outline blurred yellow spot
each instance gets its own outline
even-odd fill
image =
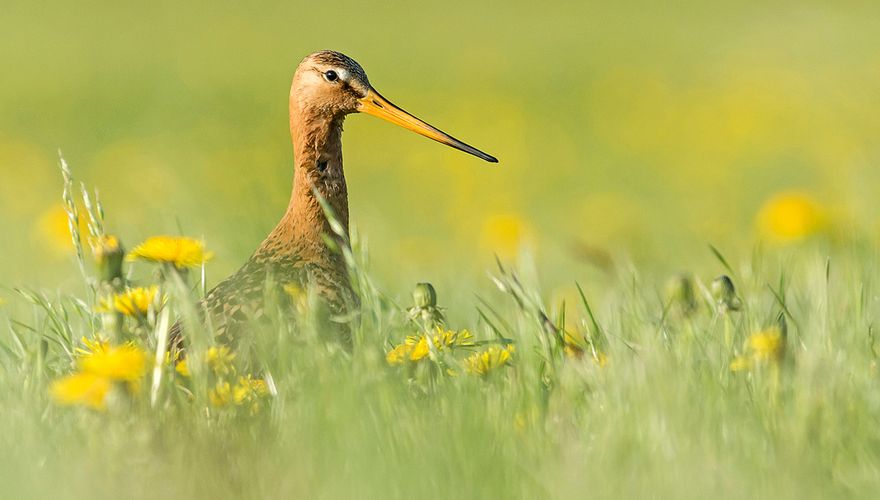
[[[767,201],[761,209],[757,218],[757,223],[762,236],[770,240],[782,243],[798,241],[813,235],[823,230],[826,225],[826,218],[820,206],[810,197],[804,193],[794,192],[779,193]]]
[[[563,352],[567,358],[579,360],[583,359],[586,352],[590,351],[590,359],[600,368],[606,367],[609,361],[607,355],[591,346],[587,345],[582,341],[576,338],[572,335],[566,332],[564,338]]]
[[[583,357],[584,351],[579,345],[572,343],[565,342],[563,350],[566,357],[573,359],[579,359]]]
[[[231,385],[227,382],[221,380],[209,393],[209,399],[212,406],[219,407],[227,406],[232,400],[232,390]]]
[[[748,370],[751,366],[751,362],[747,357],[739,356],[734,359],[730,364],[730,370],[736,372]]]
[[[283,285],[283,290],[289,295],[292,300],[297,301],[303,300],[305,298],[306,292],[300,285],[292,283],[287,284]]]
[[[496,253],[503,258],[514,258],[522,246],[531,243],[532,237],[532,232],[527,223],[520,217],[511,213],[489,215],[484,221],[481,232],[481,244],[484,250]]]
[[[203,242],[192,238],[167,236],[156,236],[148,239],[133,249],[127,257],[128,261],[142,260],[154,262],[171,264],[180,269],[190,267],[194,267],[202,265],[213,257],[213,253],[206,250]]]
[[[109,379],[92,373],[78,372],[55,381],[50,388],[50,393],[57,402],[64,405],[82,405],[101,410],[106,408],[105,398],[111,387],[111,383]]]
[[[175,371],[183,377],[187,378],[191,377],[191,373],[190,373],[186,359],[185,359],[178,362],[175,366]]]
[[[212,406],[217,407],[224,407],[232,405],[239,406],[247,404],[252,415],[257,413],[261,408],[261,404],[260,399],[268,395],[269,391],[265,382],[261,379],[255,379],[250,375],[240,377],[234,387],[229,382],[221,380],[208,392],[209,400]]]
[[[234,372],[234,367],[233,362],[236,356],[236,354],[228,347],[224,345],[208,348],[206,355],[206,360],[208,365],[213,372],[218,375],[225,375]]]
[[[751,335],[747,340],[746,345],[747,349],[757,361],[777,361],[782,358],[784,351],[784,337],[778,327],[772,327]]]
[[[113,380],[135,382],[142,377],[146,370],[147,355],[139,347],[129,344],[119,346],[107,347],[80,358],[79,365],[82,372],[91,374]]]
[[[585,342],[574,334],[570,333],[570,331],[566,330],[563,336],[563,352],[568,358],[575,359],[579,359],[583,357],[585,350]],[[578,326],[574,326],[571,330],[576,330]]]
[[[309,296],[308,291],[298,284],[291,283],[283,285],[283,289],[290,299],[293,306],[294,306],[303,313],[309,306]]]
[[[53,206],[42,215],[37,223],[36,231],[39,238],[53,254],[60,256],[70,254],[74,249],[73,239],[70,232],[68,216],[63,205],[59,203]],[[87,224],[81,213],[78,222],[80,235],[88,234]]]
[[[267,395],[269,391],[265,381],[261,379],[254,379],[250,374],[245,377],[239,377],[238,382],[233,391],[233,399],[236,405],[240,405],[244,403]]]
[[[53,382],[50,388],[50,394],[59,404],[70,405],[81,405],[100,410],[106,409],[106,397],[110,390],[114,381],[126,382],[129,390],[134,391],[146,370],[147,355],[139,348],[130,344],[114,347],[99,338],[91,340],[84,337],[82,341],[85,347],[77,348],[79,371]]]
[[[730,370],[736,372],[749,370],[756,366],[766,365],[768,363],[775,363],[781,361],[785,354],[785,336],[779,327],[771,327],[752,334],[746,339],[744,347],[745,353],[733,359],[730,364]]]

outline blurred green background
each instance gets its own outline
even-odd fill
[[[880,165],[880,6],[875,2],[675,2],[429,2],[417,6],[395,0],[369,6],[361,2],[73,2],[65,3],[4,0],[0,17],[0,232],[0,283],[54,286],[77,283],[61,207],[57,151],[60,147],[79,179],[99,188],[108,214],[108,228],[130,246],[152,234],[180,232],[205,239],[218,256],[211,268],[212,282],[237,268],[284,212],[293,175],[287,122],[287,96],[293,69],[306,54],[327,47],[358,59],[381,92],[407,110],[500,158],[495,167],[365,115],[346,121],[345,156],[354,224],[369,242],[375,274],[385,286],[399,287],[423,280],[481,279],[495,252],[508,259],[522,243],[531,248],[546,279],[555,284],[591,276],[609,255],[662,273],[711,261],[705,243],[745,255],[761,237],[755,218],[767,200],[779,193],[798,191],[827,221],[831,240],[878,233]]]

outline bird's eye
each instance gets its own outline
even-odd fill
[[[329,70],[324,73],[324,78],[329,82],[335,82],[338,78],[338,74],[333,70]]]

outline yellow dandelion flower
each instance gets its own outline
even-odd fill
[[[212,258],[214,254],[205,250],[204,243],[198,240],[186,237],[156,236],[148,239],[136,247],[129,253],[127,260],[131,261],[138,260],[171,264],[180,269],[200,266]]]
[[[240,377],[236,385],[232,390],[232,402],[237,406],[247,406],[251,415],[257,414],[262,409],[261,399],[269,394],[268,387],[263,379],[253,379],[250,374],[245,377]]]
[[[268,388],[264,380],[260,379],[254,379],[249,375],[245,377],[240,377],[233,391],[233,400],[237,406],[244,403],[268,395]]]
[[[127,316],[142,316],[146,314],[153,303],[158,292],[158,286],[131,288],[102,300],[98,309],[102,312],[116,311]]]
[[[86,337],[83,337],[79,340],[83,347],[75,347],[75,353],[79,356],[88,356],[100,352],[105,352],[109,347],[109,342],[103,339],[99,336],[94,337],[96,338],[90,339]]]
[[[91,373],[83,372],[78,372],[54,381],[51,386],[50,392],[55,401],[63,405],[82,405],[101,410],[106,409],[106,396],[111,388],[111,381],[105,377]]]
[[[250,388],[256,395],[261,396],[265,396],[269,394],[269,388],[265,380],[261,379],[249,379]]]
[[[186,358],[176,363],[175,367],[175,371],[180,375],[185,378],[189,378],[191,377]]]
[[[453,331],[437,327],[436,332],[430,336],[430,342],[434,345],[434,349],[441,351],[445,349],[455,349],[461,347],[467,348],[474,346],[474,337],[469,331],[465,330]],[[427,357],[431,353],[431,348],[428,342],[429,335],[411,335],[404,340],[404,345],[410,346],[409,355],[410,361],[418,361]]]
[[[430,348],[428,345],[428,341],[426,336],[422,336],[415,345],[412,346],[409,357],[411,361],[418,361],[425,358],[429,356],[430,352]]]
[[[435,333],[431,336],[434,346],[439,350],[446,348],[469,347],[474,347],[473,335],[467,329],[458,331],[446,330],[437,326]],[[415,346],[421,344],[427,349],[427,335],[419,336],[408,336],[404,343]]]
[[[402,364],[406,361],[416,362],[428,357],[432,349],[429,344],[428,335],[409,336],[405,339],[403,344],[397,346],[386,355],[386,361],[391,365]],[[445,349],[468,348],[474,346],[473,336],[468,330],[452,331],[438,327],[435,333],[430,336],[434,349],[440,351]]]
[[[778,361],[783,357],[785,348],[783,335],[778,327],[772,327],[753,334],[747,340],[747,349],[757,361]]]
[[[397,346],[386,354],[386,359],[387,363],[393,365],[399,365],[405,363],[409,358],[414,346],[405,343]]]
[[[439,327],[437,329],[438,333],[434,337],[434,343],[442,348],[447,347],[455,348],[462,347],[472,347],[475,345],[472,334],[467,329],[456,331],[444,330]]]
[[[774,196],[765,203],[759,212],[757,218],[758,227],[762,235],[769,240],[781,243],[792,242],[804,239],[821,231],[825,228],[827,221],[822,209],[813,199],[804,193],[792,192],[785,192]]]
[[[215,387],[209,391],[209,400],[212,406],[217,407],[223,407],[229,405],[233,397],[231,385],[227,382],[221,380]]]
[[[735,358],[731,361],[730,368],[734,372],[751,370],[754,367],[781,361],[785,354],[785,336],[779,327],[774,326],[752,334],[746,339],[744,349],[745,353],[741,356]]]
[[[147,367],[147,356],[145,352],[130,343],[120,346],[110,347],[95,351],[79,359],[80,369],[84,372],[114,380],[135,382],[143,376]]]
[[[514,349],[513,345],[509,345],[508,347],[504,348],[497,346],[491,346],[483,351],[475,353],[465,359],[464,364],[466,370],[470,373],[477,375],[484,376],[495,370],[508,364]]]
[[[216,375],[225,375],[234,371],[233,361],[237,355],[228,347],[224,345],[210,347],[206,353],[206,360],[209,367]]]

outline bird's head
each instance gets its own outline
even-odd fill
[[[314,53],[306,57],[297,68],[291,89],[291,105],[300,110],[308,110],[310,114],[327,118],[355,113],[366,113],[383,119],[441,143],[471,154],[487,161],[495,163],[497,159],[449,135],[419,119],[388,101],[372,87],[363,68],[351,58],[338,52],[326,50]]]

